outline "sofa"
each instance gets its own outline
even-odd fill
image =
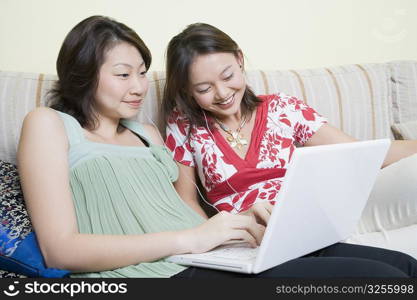
[[[360,64],[297,70],[252,70],[246,71],[248,82],[256,94],[266,94],[279,91],[298,97],[326,117],[332,125],[361,140],[387,138],[392,139],[417,139],[417,61],[392,61],[384,63]],[[417,258],[417,156],[415,155],[386,168],[381,171],[356,230],[346,242],[383,247],[403,251]],[[23,119],[27,113],[37,107],[45,105],[48,92],[57,78],[56,75],[49,74],[0,71],[0,160],[15,166],[17,146]],[[148,74],[150,84],[144,105],[137,117],[137,121],[156,124],[163,133],[159,116],[159,111],[164,85],[164,72],[151,70]],[[3,208],[8,205],[9,198],[2,196],[0,204]],[[20,275],[2,271],[0,275],[8,278]],[[0,178],[0,183],[11,177],[3,172]],[[17,210],[24,210],[24,203],[18,203]],[[26,220],[25,226],[30,230],[30,220]],[[15,178],[15,188],[18,189],[18,178]],[[0,195],[5,192],[0,189]],[[26,212],[24,218],[28,218]]]

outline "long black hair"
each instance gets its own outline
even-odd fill
[[[188,120],[191,126],[205,126],[205,120],[201,115],[202,111],[198,104],[193,99],[189,92],[189,77],[190,67],[196,57],[200,55],[215,53],[232,53],[236,58],[243,57],[241,50],[235,41],[225,33],[217,28],[211,25],[203,23],[196,23],[188,26],[180,33],[172,38],[167,47],[166,60],[166,80],[162,104],[162,117],[165,124],[166,125],[171,114],[175,108],[184,115]],[[261,101],[256,96],[249,86],[246,87],[241,104],[242,114],[245,114],[254,110]]]
[[[98,84],[100,68],[104,62],[106,52],[116,45],[121,42],[126,42],[137,48],[143,59],[147,70],[151,63],[151,53],[145,44],[135,31],[125,25],[107,17],[101,16],[91,16],[77,24],[67,35],[61,47],[56,64],[58,80],[49,94],[48,104],[52,108],[69,114],[77,119],[81,126],[90,129],[94,129],[97,124],[97,117],[95,114],[94,97]]]

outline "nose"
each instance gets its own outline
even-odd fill
[[[135,76],[132,76],[133,80],[132,79],[132,84],[130,89],[130,93],[133,94],[142,95],[146,93],[148,85],[148,78],[147,80],[146,76],[142,77],[139,75]]]
[[[220,100],[225,99],[229,96],[230,96],[229,88],[224,84],[222,83],[220,83],[216,85],[216,98]]]

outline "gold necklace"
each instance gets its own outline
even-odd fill
[[[240,132],[247,120],[247,117],[245,116],[241,123],[236,131],[233,131],[229,129],[226,125],[221,122],[216,118],[215,119],[218,124],[219,124],[220,128],[228,134],[227,140],[232,148],[236,148],[241,149],[242,147],[247,145],[248,143],[247,139],[243,137],[243,136]]]

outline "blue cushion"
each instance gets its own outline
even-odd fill
[[[65,277],[69,275],[69,271],[49,268],[45,266],[44,260],[30,222],[24,203],[16,166],[0,160],[0,258],[0,269],[24,275],[30,277]]]

